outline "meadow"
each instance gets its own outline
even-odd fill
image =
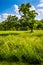
[[[43,30],[33,30],[35,31],[31,33],[30,31],[0,31],[0,65],[43,65]]]

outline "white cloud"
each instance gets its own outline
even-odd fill
[[[0,18],[0,22],[4,21],[6,19]]]
[[[42,17],[38,16],[34,19],[39,20],[41,20],[41,18]]]
[[[8,19],[6,18],[10,15],[14,16],[14,14],[3,13],[2,16],[2,18]]]
[[[19,9],[18,5],[15,4],[13,7],[15,9],[13,9],[15,13],[14,14],[2,13],[0,16],[0,22],[1,22],[7,19],[8,16],[10,15],[14,16],[15,14],[20,20],[21,14],[20,16],[19,11],[18,7]]]
[[[1,17],[6,19],[7,18],[9,14],[5,13],[4,13],[1,15],[3,16]]]
[[[38,12],[41,14],[43,14],[43,9],[38,9]]]
[[[14,14],[13,14],[4,13],[0,15],[0,22],[1,22],[7,19],[8,16],[10,15],[14,16]]]
[[[33,6],[29,9],[32,10],[36,10],[34,6],[32,5]]]
[[[39,0],[40,3],[36,6],[38,7],[43,7],[43,0]]]
[[[43,2],[43,0],[40,0],[40,2]]]
[[[43,19],[43,9],[37,9],[38,15],[38,17],[37,15],[35,19],[39,19],[37,20]]]
[[[21,16],[19,13],[19,6],[15,4],[14,7],[15,14],[20,20]]]
[[[40,20],[43,19],[43,14],[41,14],[39,15],[34,19]]]
[[[43,0],[39,0],[40,3],[36,6],[37,8],[38,16],[35,18],[39,20],[42,19],[43,19]]]
[[[43,7],[43,3],[41,3],[36,6],[38,7]]]
[[[15,3],[14,7],[16,15],[17,14],[19,14],[18,4],[17,6]]]
[[[21,17],[21,15],[20,14],[16,14],[16,15],[18,18],[19,20]]]

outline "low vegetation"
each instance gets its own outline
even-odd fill
[[[34,30],[33,34],[32,32],[31,34],[30,31],[5,31],[7,32],[3,31],[0,31],[0,65],[11,65],[9,64],[14,65],[14,64],[17,65],[43,65],[43,30]]]

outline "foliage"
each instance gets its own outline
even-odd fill
[[[24,25],[29,26],[30,29],[32,33],[33,32],[34,23],[35,23],[34,19],[35,19],[36,15],[38,14],[36,12],[35,10],[30,10],[31,6],[28,2],[27,4],[22,4],[19,9],[19,11],[20,13],[23,13],[21,14],[22,17],[21,18],[23,22],[22,26],[24,24]],[[23,14],[23,15],[22,15]],[[30,21],[30,22],[29,21]]]

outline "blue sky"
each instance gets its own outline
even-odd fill
[[[30,3],[32,7],[31,9],[35,9],[38,13],[38,17],[37,15],[36,19],[43,19],[43,0],[0,0],[0,21],[1,21],[5,20],[8,16],[8,15],[12,14],[10,15],[16,15],[20,17],[19,13],[18,12],[18,7],[23,3]]]

